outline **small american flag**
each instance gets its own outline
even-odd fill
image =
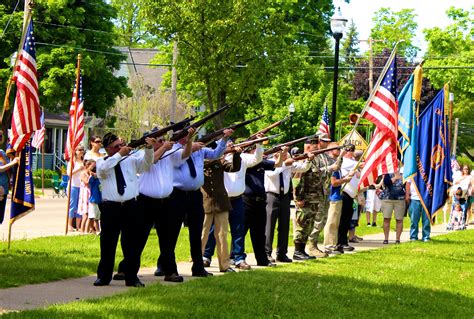
[[[30,19],[28,26],[23,45],[14,74],[13,81],[16,82],[17,88],[14,108],[12,115],[12,135],[11,143],[12,147],[16,152],[20,152],[23,148],[25,144],[30,138],[33,132],[41,128],[40,115],[41,111],[39,102],[38,81],[36,62],[35,43],[33,33],[33,23]]]
[[[322,115],[322,116],[319,128],[318,133],[325,134],[330,138],[329,121],[329,116],[327,106],[326,104]]]
[[[82,78],[80,71],[80,64],[78,62],[78,80],[79,88],[75,85],[73,93],[72,100],[70,108],[70,119],[68,129],[67,139],[65,151],[65,159],[69,161],[75,150],[82,140],[84,136],[84,112],[83,103]]]
[[[41,148],[42,145],[44,141],[45,132],[44,117],[44,111],[42,111],[41,118],[41,124],[42,126],[40,130],[35,131],[35,133],[32,140],[32,146],[37,149]]]
[[[370,100],[366,111],[362,116],[374,123],[376,127],[373,138],[367,151],[367,155],[365,165],[361,173],[361,178],[359,184],[359,189],[373,185],[378,176],[394,172],[398,169],[397,151],[398,113],[398,107],[396,99],[396,63],[395,54],[392,54],[387,63],[389,66],[386,72],[383,76],[381,83],[376,89],[375,93]]]

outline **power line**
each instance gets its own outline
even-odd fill
[[[13,17],[13,15],[15,12],[20,2],[20,0],[18,0],[6,24],[1,36],[0,37],[1,38],[3,38],[8,27]]]

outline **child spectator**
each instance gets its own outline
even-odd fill
[[[88,209],[90,193],[89,186],[89,171],[90,161],[84,160],[84,167],[85,169],[81,172],[80,177],[81,182],[80,186],[79,197],[78,209],[77,213],[82,217],[82,221],[80,225],[76,225],[78,230],[82,232],[86,232],[86,226],[88,219]]]
[[[88,214],[89,220],[86,229],[91,232],[98,234],[100,233],[100,226],[99,222],[100,218],[100,214],[99,205],[102,201],[101,191],[100,186],[100,182],[96,174],[96,164],[95,160],[91,160],[89,167],[89,181],[88,181],[90,192]]]

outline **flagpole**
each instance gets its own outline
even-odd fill
[[[42,194],[44,197],[44,149],[45,151],[44,143],[44,139],[41,147],[42,159]],[[44,133],[46,133],[45,131]]]
[[[372,99],[379,87],[382,80],[387,72],[390,65],[393,60],[394,59],[397,52],[397,48],[400,43],[405,41],[403,40],[397,42],[392,50],[391,54],[378,79],[375,86],[374,86],[370,95],[355,124],[349,136],[349,139],[351,139],[353,133],[356,129],[360,122],[360,121],[364,114],[367,110]]]
[[[70,168],[68,174],[69,177],[68,184],[67,208],[66,215],[66,222],[65,235],[69,234],[68,233],[69,215],[70,204],[70,200],[72,184],[72,174],[74,166],[75,154],[75,149],[69,151],[73,154],[70,154]],[[79,90],[80,72],[80,68],[81,56],[79,53],[78,56],[77,69],[76,82],[75,91],[76,91],[75,95],[76,95],[75,103],[78,104],[79,102]],[[77,124],[77,112],[78,111],[74,112],[74,126],[78,125]],[[73,130],[74,134],[74,141],[70,145],[75,145],[76,131],[76,126]],[[76,106],[77,111],[77,105]]]
[[[351,140],[353,134],[356,130],[364,113],[366,112],[372,99],[379,87],[382,80],[385,76],[391,63],[395,57],[399,43],[403,42],[405,40],[401,40],[396,43],[380,75],[377,81],[375,86],[373,88],[367,101],[351,131],[348,139]],[[354,171],[358,169],[370,146],[370,141],[369,145],[364,151],[358,162],[356,164]],[[342,185],[341,192],[343,190],[347,183]],[[338,157],[342,157],[342,153]]]

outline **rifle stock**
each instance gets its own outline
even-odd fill
[[[204,136],[197,141],[206,144],[208,144],[212,142],[221,138],[224,134],[224,130],[229,129],[235,130],[248,124],[258,120],[264,116],[258,116],[258,117],[238,123],[233,124],[227,127],[223,128],[211,133]]]
[[[169,139],[174,142],[179,141],[179,140],[187,135],[190,128],[194,128],[196,129],[211,119],[215,117],[225,111],[231,107],[231,105],[226,105],[221,108],[207,115],[201,119],[187,126],[183,129],[175,134]]]
[[[310,154],[314,154],[315,156],[323,153],[337,149],[341,149],[347,147],[347,145],[341,145],[343,146],[339,146],[327,148],[325,149],[312,151],[292,158],[296,161],[307,159]]]
[[[285,118],[274,123],[259,131],[251,135],[247,140],[251,140],[256,139],[258,134],[265,134],[272,129],[280,125],[286,121],[290,117],[285,117]]]
[[[317,134],[312,135],[303,137],[287,142],[280,144],[277,145],[263,152],[264,155],[269,155],[279,151],[284,147],[287,146],[291,146],[298,143],[302,142],[310,138],[317,136]]]
[[[134,148],[138,147],[145,144],[146,142],[146,138],[155,138],[160,137],[164,135],[169,131],[179,127],[188,125],[196,116],[191,116],[179,122],[170,125],[156,131],[147,134],[137,140],[134,140],[129,143],[128,146]]]

